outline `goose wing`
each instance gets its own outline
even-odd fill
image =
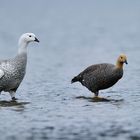
[[[107,87],[108,87],[114,83],[114,80],[116,83],[116,76],[113,76],[113,71],[112,71],[114,67],[114,65],[105,63],[102,64],[92,65],[82,72],[82,78],[83,76],[82,84],[92,91],[96,91],[98,89],[103,89]]]

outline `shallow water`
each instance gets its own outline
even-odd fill
[[[7,58],[14,55],[17,50],[16,44],[19,36],[24,32],[34,32],[40,40],[40,44],[30,44],[29,50],[27,72],[26,76],[18,90],[16,97],[20,100],[11,103],[9,94],[3,93],[0,96],[0,140],[47,140],[62,139],[67,140],[88,140],[92,139],[99,140],[133,140],[140,139],[140,88],[139,90],[140,82],[139,76],[140,74],[139,58],[140,50],[140,8],[139,10],[140,3],[138,0],[134,1],[111,1],[113,0],[101,1],[80,0],[74,1],[47,1],[43,0],[36,2],[32,0],[29,2],[15,0],[9,4],[9,0],[1,1],[0,10],[0,19],[1,23],[0,30],[0,54],[1,58]],[[128,58],[128,65],[124,67],[124,77],[114,86],[109,89],[100,92],[100,96],[108,99],[108,101],[100,102],[95,102],[92,100],[93,94],[78,83],[71,85],[70,80],[77,74],[89,65],[104,62],[114,63],[117,57],[122,52],[127,54]]]

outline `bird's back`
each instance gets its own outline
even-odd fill
[[[81,77],[81,81],[80,82],[90,90],[93,92],[95,92],[99,90],[108,88],[112,86],[121,78],[123,74],[123,70],[121,69],[117,69],[114,64],[102,63],[104,64],[99,64],[93,65],[89,67],[82,72],[77,76],[80,76]]]

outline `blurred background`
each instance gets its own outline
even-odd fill
[[[34,43],[30,44],[28,48],[28,63],[26,76],[18,90],[16,95],[19,103],[15,104],[4,104],[3,100],[10,100],[9,94],[3,92],[0,96],[0,140],[57,140],[111,140],[136,140],[140,139],[140,88],[139,90],[140,82],[139,76],[140,74],[140,61],[139,57],[140,53],[140,0],[129,0],[58,0],[41,0],[37,1],[31,0],[16,0],[12,1],[6,0],[0,0],[0,59],[5,59],[16,55],[18,47],[17,43],[20,35],[26,32],[34,32],[40,41],[40,44]],[[101,96],[110,98],[116,100],[113,102],[101,102],[95,103],[85,99],[75,99],[79,96],[91,97],[94,95],[79,84],[69,84],[72,78],[88,66],[92,64],[106,62],[111,63],[115,63],[120,53],[125,53],[128,58],[128,65],[124,67],[124,76],[115,86],[100,92]]]

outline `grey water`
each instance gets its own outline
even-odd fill
[[[0,140],[87,140],[136,140],[140,139],[140,64],[140,4],[139,0],[132,1],[130,0],[81,0],[43,0],[37,1],[29,0],[20,1],[16,0],[12,1],[4,0],[0,0],[0,59],[12,57],[16,54],[18,46],[17,45],[18,39],[21,34],[27,32],[34,32],[41,42],[39,44],[35,43],[30,44],[28,50],[28,63],[26,76],[19,88],[16,95],[18,102],[11,102],[9,94],[3,92],[0,96]],[[70,82],[72,78],[88,66],[92,64],[105,62],[114,63],[120,53],[125,53],[128,58],[128,65],[124,67],[124,76],[116,85],[106,90],[100,92],[100,96],[104,97],[111,100],[110,102],[92,102],[93,94],[90,92],[79,83],[71,84]]]

